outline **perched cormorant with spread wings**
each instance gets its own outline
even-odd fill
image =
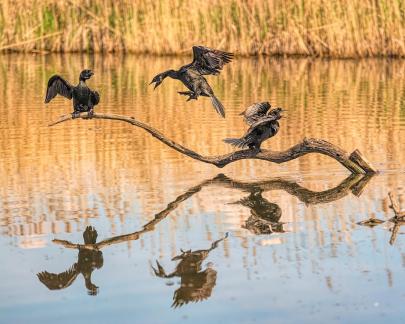
[[[88,117],[91,118],[94,112],[94,107],[98,104],[100,100],[100,96],[98,92],[92,90],[87,86],[86,81],[91,78],[94,73],[90,70],[86,69],[80,73],[79,82],[77,86],[73,86],[67,81],[58,75],[55,75],[50,78],[48,82],[47,91],[45,101],[45,103],[48,103],[59,94],[60,95],[68,99],[73,99],[73,106],[74,110],[72,114],[72,118],[75,118],[79,116],[80,112],[88,112]]]
[[[102,252],[96,249],[84,249],[79,249],[78,257],[78,261],[72,265],[69,269],[61,273],[55,274],[47,271],[43,271],[37,274],[38,279],[50,290],[60,290],[69,287],[76,279],[79,274],[82,274],[85,280],[85,284],[89,295],[97,295],[99,287],[92,283],[91,276],[93,271],[102,267],[104,262]],[[95,244],[97,239],[98,233],[92,226],[87,226],[87,227],[83,234],[84,244]]]
[[[179,80],[191,91],[179,92],[179,94],[189,96],[188,101],[192,99],[196,99],[200,96],[210,97],[213,105],[217,112],[223,117],[225,117],[225,113],[224,108],[220,101],[216,98],[212,89],[203,75],[218,75],[225,64],[229,63],[233,58],[233,54],[226,52],[209,48],[202,46],[193,46],[193,61],[189,64],[183,66],[178,70],[169,70],[159,74],[154,77],[151,83],[155,83],[154,88],[158,87],[163,81],[167,77]]]
[[[167,274],[158,261],[156,261],[157,268],[152,267],[153,270],[156,276],[163,278],[167,278],[180,277],[181,281],[181,285],[174,293],[172,307],[176,308],[184,305],[190,302],[198,302],[209,298],[216,283],[217,271],[208,266],[205,270],[202,270],[202,263],[208,256],[211,251],[218,247],[219,243],[228,237],[228,232],[224,237],[213,242],[209,249],[192,251],[191,250],[185,251],[181,250],[181,254],[173,258],[172,261],[179,261],[174,272]]]
[[[282,118],[281,114],[283,110],[282,108],[276,108],[271,110],[268,114],[260,118],[255,122],[251,125],[247,132],[240,138],[230,138],[224,139],[224,142],[240,148],[248,147],[255,150],[260,151],[260,147],[262,142],[276,135],[278,131],[280,126],[278,120]]]

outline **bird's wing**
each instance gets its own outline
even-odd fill
[[[258,121],[258,116],[255,115],[251,116],[247,115],[249,116],[245,116],[245,118],[244,118],[247,125],[251,126],[252,125]]]
[[[254,127],[252,125],[245,134],[240,138],[228,138],[224,139],[224,142],[232,145],[236,147],[243,148],[253,143],[262,135],[265,130],[266,125],[259,124]]]
[[[78,274],[77,270],[76,269],[76,264],[69,269],[64,272],[58,274],[50,273],[46,271],[41,272],[37,274],[38,279],[46,286],[51,290],[55,290],[62,289],[66,288],[71,285],[76,278]]]
[[[256,205],[256,201],[254,197],[251,193],[248,197],[245,197],[239,200],[238,202],[244,206],[253,209]]]
[[[274,116],[266,116],[261,118],[260,118],[254,122],[251,126],[248,131],[259,126],[261,126],[265,124],[276,120],[277,118]]]
[[[252,125],[265,116],[271,106],[268,102],[263,102],[259,103],[256,103],[250,106],[244,111],[239,115],[243,115],[245,120],[248,125]]]
[[[212,291],[216,284],[217,273],[214,269],[208,268],[202,272],[196,273],[191,276],[193,276],[191,280],[188,285],[183,285],[174,292],[172,308],[177,308],[189,303],[190,302],[199,302],[207,299],[212,295]]]
[[[100,96],[98,92],[96,91],[92,91],[91,94],[91,99],[93,103],[93,105],[97,105],[98,104],[100,100]]]
[[[260,115],[264,115],[267,113],[271,106],[269,102],[261,102],[259,103],[255,103],[245,109],[240,115],[255,115],[259,114]]]
[[[49,102],[58,94],[65,97],[69,99],[72,99],[72,91],[73,87],[69,82],[65,80],[61,77],[57,75],[54,75],[49,79],[48,83],[46,96],[45,100],[45,104]]]
[[[244,141],[248,143],[254,142],[257,138],[263,134],[268,126],[269,126],[268,123],[274,119],[268,118],[270,117],[265,117],[254,123],[248,130],[243,137]]]
[[[219,74],[225,64],[229,63],[233,58],[233,54],[228,52],[212,49],[202,46],[193,46],[193,61],[191,65],[198,70],[197,71],[203,75],[211,75],[209,74],[215,75]]]

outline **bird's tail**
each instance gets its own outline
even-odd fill
[[[217,112],[224,118],[225,118],[225,114],[224,107],[220,101],[216,98],[214,94],[213,94],[211,95],[210,95],[212,103]]]
[[[223,140],[224,142],[232,145],[236,147],[243,148],[247,146],[247,144],[244,138],[227,138]]]
[[[246,197],[245,197],[241,199],[236,203],[238,203],[246,207],[250,208],[254,208],[255,206],[255,202],[253,201],[252,200],[250,196]]]

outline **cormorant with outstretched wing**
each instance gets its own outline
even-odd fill
[[[209,298],[216,283],[217,271],[208,266],[205,270],[202,270],[202,263],[208,256],[211,251],[218,247],[219,243],[228,237],[228,232],[224,237],[218,240],[214,241],[209,249],[192,251],[191,250],[185,251],[181,250],[181,254],[173,258],[172,261],[179,261],[179,262],[174,271],[168,275],[158,261],[156,261],[157,268],[152,267],[153,270],[156,276],[163,278],[167,278],[180,277],[181,281],[180,286],[174,293],[172,307],[180,307],[190,302],[198,302]]]
[[[72,114],[72,118],[76,118],[82,112],[88,112],[88,117],[91,118],[94,112],[94,107],[98,104],[100,100],[100,96],[98,92],[92,90],[87,86],[86,81],[91,78],[94,73],[90,70],[83,70],[80,75],[78,85],[76,86],[71,85],[70,83],[58,75],[55,75],[50,78],[48,82],[47,91],[45,101],[45,103],[48,103],[59,94],[60,95],[70,100],[73,99],[73,105],[74,111]]]
[[[270,111],[267,115],[259,119],[257,122],[253,123],[246,133],[240,138],[230,138],[224,139],[224,142],[240,148],[248,147],[255,150],[260,151],[260,147],[262,142],[276,135],[278,131],[280,126],[278,121],[281,117],[282,108],[275,108]]]
[[[200,96],[210,97],[213,105],[217,112],[223,117],[225,117],[225,113],[224,108],[220,101],[216,98],[212,89],[203,75],[215,75],[219,74],[225,64],[231,62],[234,54],[222,51],[208,48],[203,46],[193,46],[193,59],[192,63],[185,65],[178,70],[169,70],[159,74],[154,77],[151,83],[155,84],[154,88],[158,87],[163,81],[167,77],[179,80],[191,91],[179,92],[179,94],[188,96],[188,101],[192,99],[196,99]]]
[[[80,273],[83,275],[86,287],[89,295],[97,295],[98,291],[98,287],[92,283],[91,276],[93,271],[102,267],[104,262],[102,252],[96,249],[88,249],[84,248],[79,250],[78,257],[78,261],[72,265],[69,269],[59,274],[51,273],[47,271],[43,271],[37,274],[38,279],[50,290],[57,290],[69,287],[75,280]],[[90,226],[87,226],[83,234],[84,244],[95,244],[97,239],[98,234],[94,227]]]

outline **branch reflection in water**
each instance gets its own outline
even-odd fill
[[[358,225],[367,226],[372,228],[381,224],[388,222],[393,225],[388,227],[391,234],[389,242],[390,245],[394,245],[401,226],[405,224],[405,210],[400,210],[399,203],[395,194],[391,192],[389,194],[390,203],[391,203],[389,207],[393,210],[395,216],[386,221],[382,220],[372,217],[366,220],[361,221],[357,223]]]
[[[97,242],[97,231],[89,225],[83,233],[84,244],[71,242],[64,240],[54,239],[53,242],[66,248],[79,249],[78,260],[67,270],[59,274],[55,274],[44,271],[37,274],[39,280],[52,291],[69,287],[75,280],[80,273],[83,275],[89,295],[97,295],[98,287],[91,282],[91,274],[96,269],[100,269],[103,265],[103,256],[100,250],[107,246],[128,241],[137,240],[144,234],[154,230],[156,225],[164,219],[182,203],[206,187],[213,185],[249,192],[249,196],[243,198],[237,202],[251,209],[251,214],[242,227],[256,234],[270,234],[275,232],[283,233],[283,223],[279,222],[282,212],[278,204],[268,202],[261,193],[272,190],[283,190],[307,204],[328,203],[342,198],[351,192],[358,197],[373,176],[369,175],[352,174],[334,188],[318,192],[304,188],[295,181],[278,178],[264,181],[250,182],[234,181],[221,173],[212,179],[207,180],[189,189],[167,205],[165,209],[156,214],[153,219],[144,225],[141,230],[128,234],[116,236]],[[168,275],[157,261],[157,269],[154,269],[155,274],[165,278],[177,276],[181,278],[181,287],[175,292],[173,306],[177,307],[192,301],[202,300],[209,297],[216,282],[216,271],[209,267],[201,272],[201,262],[207,258],[210,251],[216,248],[219,242],[226,238],[227,233],[224,237],[212,243],[211,248],[206,250],[186,251],[172,260],[181,260],[175,271]]]

